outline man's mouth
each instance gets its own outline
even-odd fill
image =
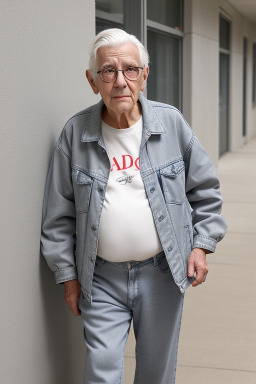
[[[118,96],[113,96],[113,98],[118,99],[127,98],[131,96],[127,95],[116,95]]]

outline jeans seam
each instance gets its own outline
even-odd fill
[[[181,325],[182,316],[183,312],[184,298],[184,293],[183,295],[183,300],[181,309],[180,313],[179,324],[179,329],[176,336],[177,336],[177,345],[176,349],[175,366],[174,374],[172,379],[172,383],[170,384],[175,384],[176,375],[177,367],[177,363],[178,351],[179,341]]]
[[[129,329],[128,329],[125,341],[123,350],[122,355],[121,374],[120,372],[119,384],[122,384],[122,376],[124,364],[124,353],[128,337],[129,336],[130,326]]]
[[[139,357],[137,351],[137,347],[136,349],[136,364],[135,377],[134,384],[139,384]]]

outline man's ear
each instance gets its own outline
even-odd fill
[[[147,65],[143,70],[142,76],[143,80],[141,86],[141,91],[143,92],[145,88],[147,79],[149,72],[149,68]]]
[[[89,83],[94,93],[97,94],[99,93],[99,90],[95,82],[95,81],[92,76],[89,70],[86,70],[86,76]]]

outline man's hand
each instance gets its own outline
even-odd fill
[[[192,285],[193,287],[197,286],[206,280],[207,275],[208,271],[208,267],[206,259],[206,250],[199,248],[194,248],[191,253],[188,260],[188,275],[189,277],[193,277],[195,272],[196,272],[196,278],[193,282]]]
[[[65,301],[69,307],[72,313],[76,316],[80,316],[80,311],[78,305],[78,301],[80,297],[81,293],[81,288],[80,284],[77,279],[76,279],[64,282],[64,288],[65,294],[64,292],[65,297]]]

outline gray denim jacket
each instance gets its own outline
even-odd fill
[[[181,292],[184,292],[194,279],[187,277],[187,261],[192,249],[196,247],[203,248],[214,252],[217,242],[223,238],[227,227],[224,218],[220,215],[222,203],[219,187],[219,182],[213,165],[199,142],[179,111],[174,107],[156,102],[149,101],[140,94],[139,99],[142,107],[143,123],[143,131],[140,152],[140,170],[158,234],[174,279]],[[98,231],[103,203],[110,170],[110,165],[101,133],[101,111],[104,104],[102,100],[97,104],[74,115],[66,124],[56,145],[47,178],[43,209],[43,218],[41,242],[42,252],[55,275],[56,282],[60,283],[77,278],[81,284],[83,295],[92,303],[91,289],[98,242]]]

